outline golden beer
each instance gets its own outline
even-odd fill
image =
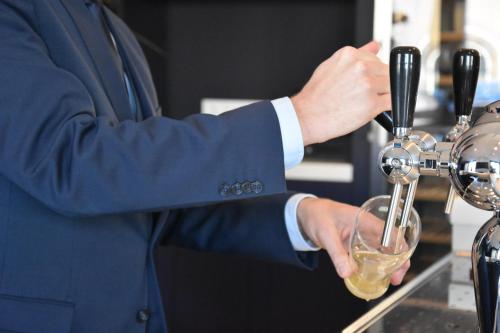
[[[400,267],[411,255],[411,251],[404,252],[399,254],[387,254],[376,252],[354,249],[352,256],[358,267],[357,271],[348,278],[345,279],[345,283],[349,291],[356,296],[367,301],[380,297],[387,291],[392,273]]]

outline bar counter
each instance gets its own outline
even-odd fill
[[[457,276],[467,271],[470,266],[470,258],[461,258],[452,254],[448,254],[405,285],[373,307],[364,315],[344,329],[342,333],[355,333],[359,332],[376,333],[415,333],[425,332],[429,333],[436,332],[442,333],[449,332],[459,333],[478,332],[479,328],[473,303],[473,287],[464,280],[457,283]]]

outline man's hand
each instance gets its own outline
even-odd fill
[[[348,253],[350,237],[354,227],[356,214],[359,208],[357,207],[325,199],[307,198],[301,201],[297,210],[298,220],[303,232],[318,246],[326,250],[331,258],[338,274],[342,278],[348,277],[356,270],[356,266],[350,258]],[[402,267],[391,276],[391,283],[394,285],[399,285],[410,266],[410,262],[408,260]]]
[[[358,49],[351,47],[344,47],[317,67],[309,81],[299,93],[291,99],[300,122],[304,144],[304,146],[316,143],[320,143],[349,133],[364,125],[380,113],[391,108],[389,72],[388,65],[382,63],[376,55],[380,48],[377,42],[371,42]]]

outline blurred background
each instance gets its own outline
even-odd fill
[[[422,68],[415,125],[441,139],[455,122],[451,78],[453,54],[458,47],[473,47],[481,52],[481,71],[474,104],[478,107],[500,98],[500,28],[496,27],[496,14],[500,9],[500,2],[495,0],[417,0],[197,1],[111,0],[108,5],[128,23],[141,43],[151,66],[164,115],[179,119],[198,112],[217,113],[257,100],[290,96],[299,91],[317,65],[345,45],[359,46],[373,39],[382,43],[381,58],[387,62],[390,48],[401,45],[417,46],[422,51]],[[160,248],[158,254],[158,266],[170,332],[338,332],[378,302],[368,303],[351,296],[337,276],[326,254],[321,254],[319,268],[313,272],[244,258],[194,252],[176,248]],[[287,173],[289,190],[307,192],[358,205],[374,195],[388,193],[390,189],[374,164],[380,148],[387,140],[387,134],[376,124],[371,124],[351,134],[323,144],[307,147],[304,163]],[[422,218],[423,234],[405,281],[409,281],[434,262],[452,250],[453,234],[449,218],[442,213],[448,190],[447,179],[428,178],[421,181],[415,205]],[[458,251],[463,244],[456,244],[453,249]],[[469,229],[460,230],[460,234],[467,234]],[[465,228],[459,220],[457,228]]]

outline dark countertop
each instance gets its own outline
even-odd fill
[[[457,259],[450,253],[420,274],[407,284],[375,306],[363,316],[344,329],[343,333],[365,332],[372,333],[419,333],[423,332],[430,333],[434,332],[438,333],[453,332],[457,333],[478,332],[478,325],[475,311],[466,310],[467,306],[461,308],[454,303],[461,302],[470,305],[473,300],[472,286],[468,282],[453,281],[452,274],[453,260]],[[463,290],[466,299],[462,300],[462,296],[456,294],[457,286]],[[463,258],[459,259],[463,267]]]

